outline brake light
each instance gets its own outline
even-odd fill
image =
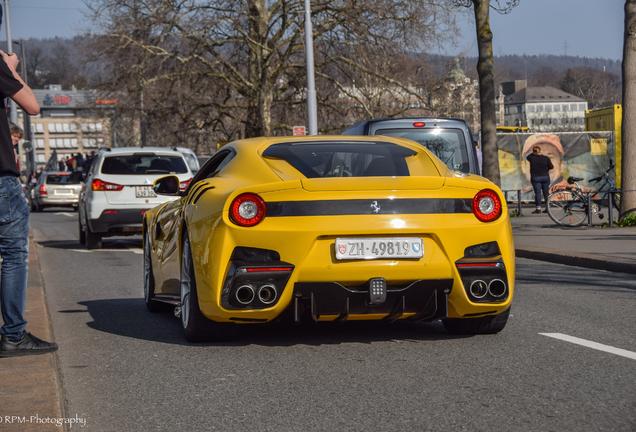
[[[45,185],[44,184],[40,186],[40,190],[39,191],[40,195],[47,195],[47,189]]]
[[[124,186],[122,185],[115,184],[113,183],[105,182],[99,179],[95,179],[92,183],[92,190],[95,191],[118,191],[122,190]]]
[[[423,122],[417,122],[413,123],[413,126],[416,127],[424,127],[425,125],[425,123]]]
[[[496,220],[501,215],[502,207],[500,199],[498,195],[494,190],[488,189],[483,189],[475,195],[472,201],[472,210],[477,219],[483,222],[488,222]]]
[[[234,223],[240,226],[249,227],[256,225],[266,216],[267,208],[265,203],[258,195],[251,193],[245,193],[236,197],[232,202],[230,206],[230,215]]]
[[[261,267],[257,268],[246,268],[247,273],[248,272],[277,272],[292,271],[294,267]]]
[[[192,179],[191,177],[190,179],[180,182],[180,190],[183,191],[187,188],[190,183]]]

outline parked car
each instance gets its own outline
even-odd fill
[[[81,189],[80,180],[71,176],[69,172],[45,172],[40,175],[37,183],[30,188],[30,201],[31,211],[38,212],[43,210],[47,207],[69,207],[77,210],[80,190]]]
[[[193,174],[196,174],[200,168],[200,166],[198,158],[194,151],[188,148],[182,147],[173,147],[173,149],[182,153],[185,159]]]
[[[173,197],[157,196],[152,187],[155,180],[167,174],[174,174],[179,180],[179,187],[185,190],[193,175],[186,162],[182,153],[166,148],[144,147],[127,147],[125,148],[104,148],[99,151],[86,176],[79,198],[79,241],[90,249],[101,248],[102,238],[110,236],[133,235],[141,233],[143,214],[154,206],[173,200]]]
[[[501,189],[483,177],[452,171],[427,148],[410,140],[395,137],[313,136],[301,137],[257,138],[233,142],[218,150],[202,168],[185,191],[179,188],[179,178],[171,175],[156,179],[154,189],[158,195],[178,198],[144,213],[143,231],[145,304],[154,313],[176,305],[187,341],[219,340],[230,336],[237,322],[243,327],[290,316],[296,321],[390,320],[431,321],[441,319],[448,332],[466,334],[501,332],[507,321],[514,292],[515,262],[511,225]]]
[[[480,175],[475,146],[470,128],[464,120],[448,118],[419,117],[415,118],[392,118],[376,119],[363,121],[351,126],[343,131],[342,135],[379,135],[404,138],[412,140],[424,146],[445,163],[451,170]]]

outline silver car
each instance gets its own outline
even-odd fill
[[[79,194],[81,187],[79,179],[67,172],[45,172],[40,175],[37,183],[31,189],[31,210],[37,212],[41,211],[47,207],[70,207],[76,210],[79,202]]]

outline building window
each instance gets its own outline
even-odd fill
[[[585,111],[586,109],[586,108],[585,104],[578,104],[578,110],[581,111]]]
[[[44,149],[45,147],[44,143],[44,139],[42,138],[38,138],[34,140],[37,149]]]
[[[41,123],[35,123],[37,124],[32,124],[32,129],[34,133],[40,134],[44,133],[44,125]]]
[[[533,112],[531,113],[535,112],[535,106],[533,105],[527,105],[527,111],[529,112]]]
[[[575,104],[570,104],[570,111],[577,111],[577,105]]]
[[[562,105],[562,110],[565,112],[569,111],[569,105],[565,104]]]
[[[543,105],[540,104],[536,106],[536,111],[539,112],[543,112]]]
[[[545,105],[545,112],[551,112],[552,110],[552,105]]]
[[[553,106],[554,112],[560,112],[561,110],[561,106],[560,104],[556,104]]]

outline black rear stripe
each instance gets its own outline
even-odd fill
[[[188,202],[188,204],[192,204],[192,202],[195,196],[195,194],[197,194],[199,190],[207,184],[207,182],[201,182],[195,186],[190,194]]]
[[[267,217],[303,216],[327,216],[350,215],[389,214],[438,214],[461,213],[472,213],[471,206],[472,199],[385,199],[373,200],[366,199],[362,200],[330,200],[267,202]]]
[[[192,202],[193,205],[196,204],[200,197],[207,191],[216,187],[213,186],[209,186],[201,190],[194,200]]]

